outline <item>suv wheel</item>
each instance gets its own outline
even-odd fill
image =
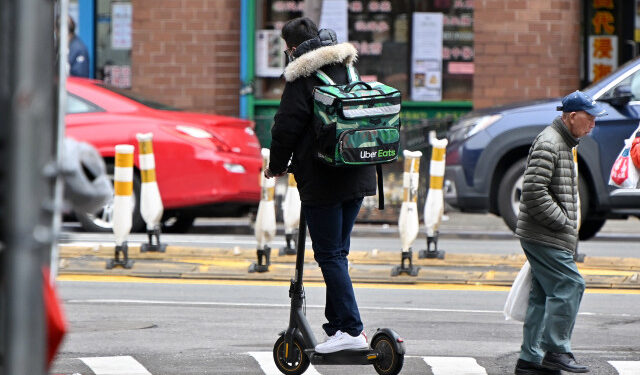
[[[505,223],[511,230],[515,232],[519,210],[520,197],[522,193],[523,177],[526,165],[526,158],[523,158],[514,163],[505,173],[499,185],[497,199],[498,207],[498,211]]]

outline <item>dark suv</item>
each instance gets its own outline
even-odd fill
[[[445,190],[445,200],[452,206],[466,212],[491,212],[502,217],[511,230],[515,230],[524,170],[530,146],[537,134],[561,113],[555,109],[560,105],[560,97],[473,111],[458,120],[450,129],[448,134],[449,144],[446,157]],[[583,90],[605,108],[609,115],[597,119],[595,127],[590,134],[582,139],[578,147],[579,191],[581,201],[582,223],[580,231],[580,239],[592,238],[600,229],[608,218],[624,218],[630,215],[640,216],[640,191],[629,189],[615,189],[608,186],[610,170],[626,139],[638,126],[640,119],[640,58],[629,62],[610,75]]]

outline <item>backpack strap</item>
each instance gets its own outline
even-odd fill
[[[360,78],[358,74],[353,66],[353,64],[347,64],[346,66],[349,83],[357,82],[360,81]]]
[[[358,74],[352,64],[346,65],[348,79],[349,83],[359,82],[360,78]],[[321,70],[316,70],[316,75],[321,81],[327,85],[336,85],[336,83],[325,73]]]
[[[335,82],[325,73],[321,70],[318,70],[314,73],[316,73],[316,75],[324,84],[329,85],[335,85]]]
[[[381,164],[376,164],[377,179],[378,187],[378,192],[379,210],[383,210],[384,208],[384,199],[383,182],[382,169]]]

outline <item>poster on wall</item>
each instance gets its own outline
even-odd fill
[[[338,42],[340,43],[348,41],[348,4],[347,0],[324,0],[322,3],[322,7],[319,26],[321,29],[325,28],[334,30],[336,33]]]
[[[120,88],[131,88],[131,67],[128,65],[104,65],[104,75],[103,80],[107,85]]]
[[[284,72],[285,62],[284,50],[286,49],[286,45],[280,35],[280,30],[258,30],[256,33],[255,56],[255,74],[259,77],[279,77]]]
[[[443,29],[443,17],[442,13],[431,13],[417,12],[413,14],[413,28],[412,32],[413,44],[412,56],[411,99],[417,101],[442,101],[442,51]]]
[[[132,22],[132,4],[121,2],[119,3],[112,3],[112,14],[111,45],[112,49],[131,49],[131,40],[132,30],[131,26]]]

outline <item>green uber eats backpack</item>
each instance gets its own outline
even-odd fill
[[[315,158],[329,165],[337,167],[376,165],[378,180],[379,208],[384,209],[384,200],[381,164],[397,161],[399,151],[401,94],[398,90],[378,82],[364,82],[360,80],[353,66],[349,64],[347,70],[349,83],[345,85],[338,85],[326,74],[320,70],[316,71],[316,75],[325,85],[315,87],[313,92],[315,121],[314,126],[316,138],[314,153]]]

